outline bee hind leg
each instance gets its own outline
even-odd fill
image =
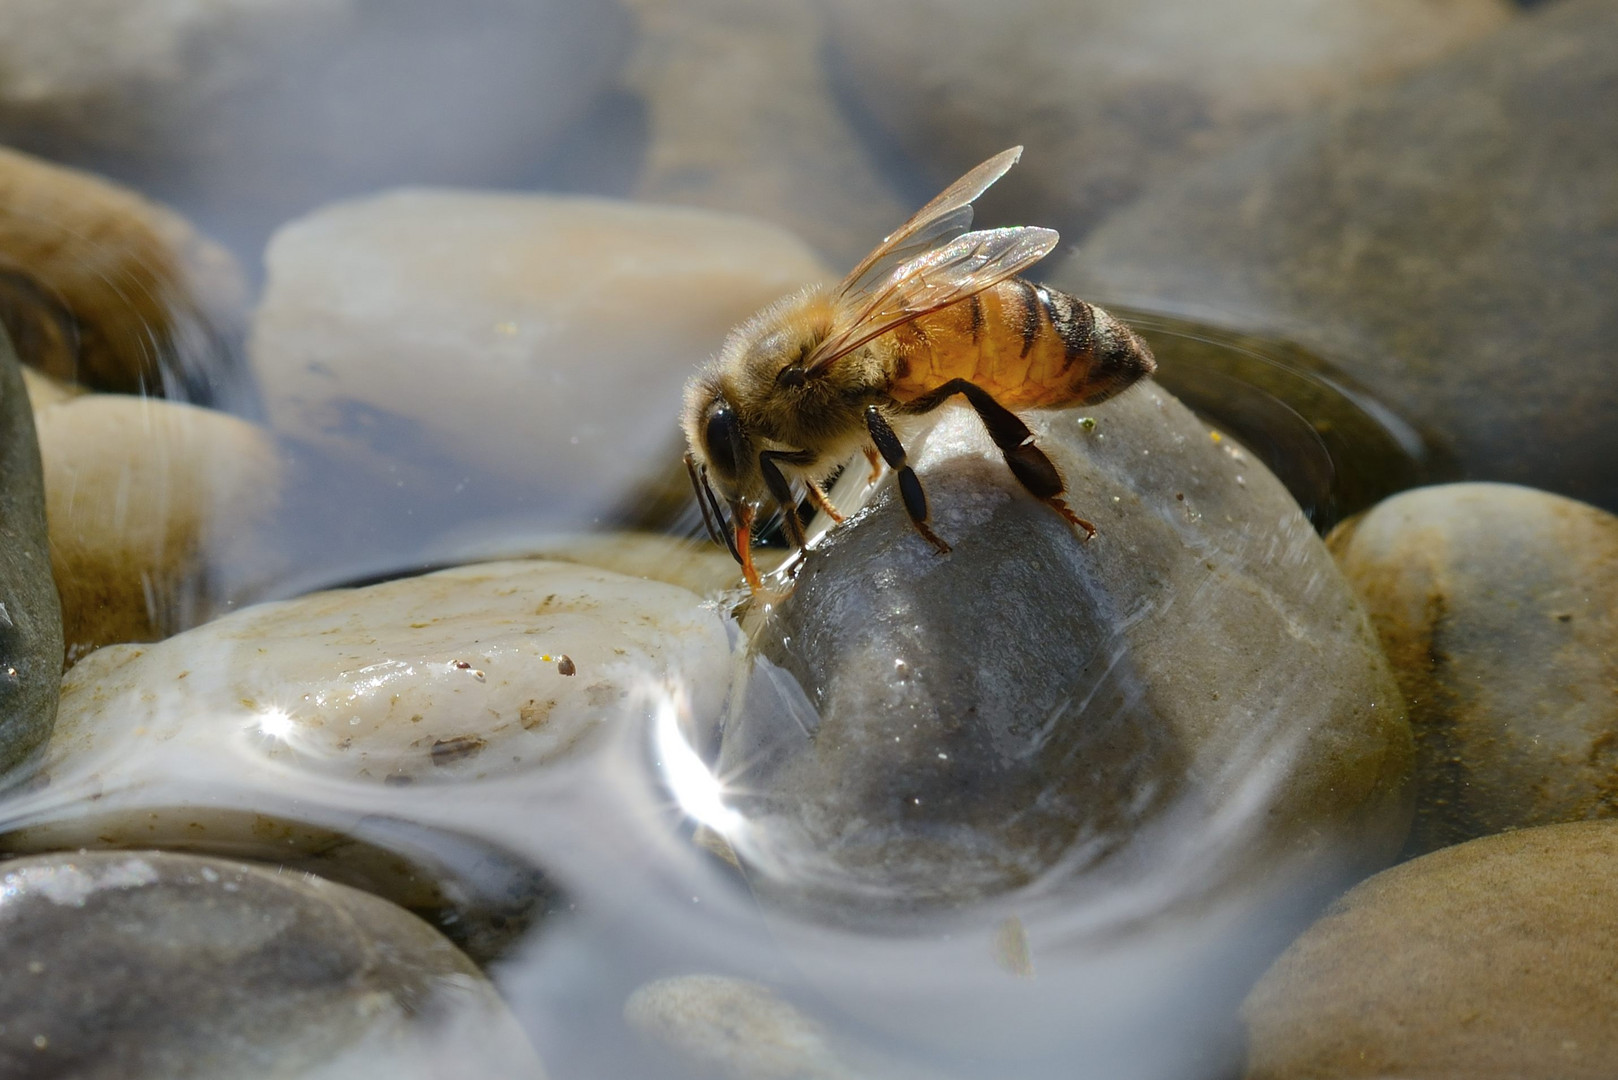
[[[956,393],[963,394],[976,412],[1015,477],[1030,494],[1044,502],[1069,522],[1084,531],[1086,540],[1093,538],[1097,531],[1092,523],[1074,514],[1061,497],[1066,488],[1058,468],[1035,443],[1032,432],[1018,416],[997,401],[988,391],[964,379],[953,379],[935,390],[902,406],[906,412],[922,413],[933,410]]]
[[[928,523],[929,515],[925,493],[913,469],[908,465],[905,451],[896,434],[876,406],[872,405],[865,409],[866,424],[875,446],[889,466],[895,470],[902,501],[914,527],[926,539],[942,554],[950,553],[951,547],[934,533]]]

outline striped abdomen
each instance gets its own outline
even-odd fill
[[[891,348],[894,379],[888,391],[900,403],[916,398],[957,377],[983,387],[1008,409],[1093,404],[1113,395],[1155,370],[1150,348],[1128,328],[1101,309],[1063,293],[1014,277],[960,302],[918,318],[880,339]]]

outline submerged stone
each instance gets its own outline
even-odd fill
[[[375,5],[357,0],[8,0],[0,9],[0,142],[112,175],[181,207],[245,256],[257,257],[269,232],[284,220],[332,198],[405,182],[519,186],[531,177],[538,159],[604,85],[628,45],[628,20],[616,3],[577,4],[559,0],[470,0],[451,9],[431,0],[397,0]]]
[[[1510,485],[1470,483],[1423,488],[1391,498],[1333,531],[1327,542],[1369,612],[1409,705],[1416,746],[1416,817],[1408,846],[1417,853],[1504,830],[1618,814],[1618,517],[1563,497]]]
[[[62,623],[56,587],[51,574],[40,463],[29,399],[8,337],[0,329],[0,772],[10,768],[48,737],[56,714],[62,651]]]
[[[1415,70],[1507,23],[1513,11],[1505,0],[1441,0],[1420,4],[1352,0],[1025,0],[985,4],[964,0],[898,0],[874,5],[857,0],[829,0],[833,70],[855,112],[868,117],[940,186],[1013,143],[1028,147],[1023,162],[983,199],[984,214],[1001,222],[1055,226],[1073,241],[1153,185],[1275,123]]]
[[[239,398],[241,373],[235,351],[244,321],[247,288],[235,260],[178,214],[108,180],[0,147],[0,316],[25,362],[57,378],[102,390],[210,400]],[[16,13],[14,4],[0,10],[0,28]],[[0,61],[0,100],[10,70]],[[0,30],[0,43],[13,41]]]
[[[1066,289],[1152,310],[1170,310],[1236,329],[1285,337],[1341,362],[1351,376],[1456,458],[1469,478],[1527,484],[1618,510],[1618,304],[1618,231],[1613,230],[1613,177],[1618,171],[1618,10],[1604,0],[1570,0],[1543,7],[1391,90],[1367,96],[1252,141],[1160,185],[1097,230],[1051,279]]]
[[[0,862],[0,957],[11,974],[0,987],[0,1072],[14,1076],[70,1075],[91,1080],[218,1080],[280,1076],[341,1078],[385,1075],[410,1080],[457,1075],[543,1078],[544,1069],[492,985],[452,945],[420,920],[376,897],[313,877],[223,860],[148,851],[57,854]]]

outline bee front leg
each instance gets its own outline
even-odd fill
[[[813,455],[803,451],[767,451],[760,452],[759,460],[761,472],[767,488],[782,510],[784,527],[789,541],[795,548],[802,549],[805,545],[806,539],[797,501],[794,496],[789,482],[781,471],[777,463],[781,461],[794,465],[804,465],[813,461]]]
[[[895,470],[903,504],[916,530],[942,554],[950,553],[951,547],[935,534],[928,524],[929,513],[925,493],[912,468],[908,465],[905,451],[896,434],[875,405],[869,405],[865,411],[866,424],[873,442],[887,464]]]

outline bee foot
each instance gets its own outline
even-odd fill
[[[1048,499],[1048,504],[1060,514],[1069,522],[1085,532],[1084,541],[1088,542],[1096,536],[1098,531],[1095,525],[1087,520],[1079,517],[1059,498]]]

